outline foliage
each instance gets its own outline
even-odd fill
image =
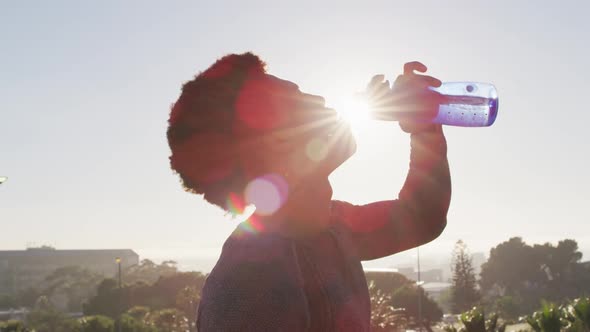
[[[506,319],[513,320],[518,319],[521,305],[521,301],[519,297],[506,295],[500,297],[496,299],[492,307],[493,307],[494,311]]]
[[[61,312],[54,307],[47,297],[41,296],[36,302],[34,308],[27,316],[27,326],[31,329],[38,332],[52,332],[71,331],[75,329],[71,326],[76,326],[77,324],[69,319]]]
[[[25,332],[26,330],[24,325],[23,322],[16,320],[9,320],[5,322],[0,322],[0,332]]]
[[[390,292],[403,286],[409,283],[413,282],[403,275],[403,274],[395,272],[376,272],[368,271],[364,273],[369,285],[372,281],[375,287],[386,292]]]
[[[476,287],[477,285],[474,270],[472,266],[472,258],[468,251],[465,243],[460,239],[456,244],[453,252],[452,269],[453,274],[451,292],[451,307],[453,313],[459,313],[471,308],[476,304],[480,297]]]
[[[64,309],[70,312],[78,312],[82,311],[82,303],[88,298],[94,295],[96,287],[104,277],[101,275],[79,266],[69,266],[59,268],[45,278],[45,282],[47,286],[43,293],[52,298],[60,296],[64,296],[67,302]]]
[[[482,267],[480,285],[485,294],[488,303],[504,306],[512,317],[527,314],[537,309],[541,304],[543,299],[555,302],[561,302],[566,299],[571,299],[585,293],[590,293],[590,266],[579,263],[583,255],[579,252],[576,241],[567,239],[558,242],[557,246],[548,243],[541,245],[528,246],[520,237],[515,237],[491,249],[488,261]],[[498,299],[506,296],[510,297],[498,303]]]
[[[399,329],[406,329],[407,321],[403,313],[403,309],[395,309],[391,304],[391,295],[385,293],[380,289],[378,289],[372,280],[369,284],[369,290],[371,305],[371,331],[390,331],[396,328]]]
[[[115,332],[115,325],[114,320],[108,317],[100,315],[94,315],[92,316],[88,316],[78,319],[81,325],[82,331],[87,332]]]
[[[148,259],[142,259],[139,264],[130,266],[125,269],[122,274],[124,283],[129,284],[134,284],[138,282],[143,282],[148,284],[152,284],[162,277],[170,276],[178,273],[177,264],[174,260],[168,260],[164,261],[159,265]]]
[[[0,295],[0,309],[9,309],[18,307],[17,297],[10,295],[5,294],[7,295]]]
[[[562,308],[558,307],[554,304],[550,303],[544,303],[542,309],[536,312],[531,316],[527,317],[527,323],[531,326],[534,331],[539,332],[559,332],[564,328],[568,326],[568,322],[564,318],[564,313]]]
[[[15,297],[16,301],[16,306],[14,307],[25,307],[30,308],[34,307],[35,303],[39,297],[43,295],[43,292],[35,288],[29,288],[19,291]]]
[[[200,289],[195,286],[187,286],[178,291],[176,298],[176,303],[175,307],[184,312],[186,315],[191,327],[195,328],[197,316],[197,312],[198,306],[200,302]]]
[[[171,308],[178,308],[188,320],[192,329],[196,318],[196,311],[200,298],[199,292],[205,281],[205,276],[197,272],[180,272],[173,275],[162,277],[152,285],[141,282],[133,285],[127,285],[119,289],[113,279],[106,279],[98,286],[96,296],[90,299],[84,309],[84,313],[88,315],[101,314],[113,318],[118,317],[120,313],[128,310],[129,315],[138,320],[143,315],[144,319],[151,309],[156,310]]]
[[[408,320],[413,325],[420,323],[424,326],[430,326],[432,322],[437,322],[441,320],[443,313],[439,306],[424,292],[423,288],[419,287],[413,283],[409,283],[397,289],[391,295],[392,300],[391,302],[394,307],[403,309]],[[419,306],[418,299],[420,299],[421,314],[418,310]],[[417,321],[420,315],[422,322]]]
[[[444,313],[450,313],[451,311],[451,302],[452,290],[450,287],[441,291],[437,299],[435,300],[443,312]]]
[[[119,318],[118,322],[115,324],[121,324],[121,332],[158,332],[157,327],[151,325],[151,323],[146,319],[148,316],[138,319],[128,314],[122,314]]]
[[[156,311],[150,314],[150,320],[155,327],[160,331],[178,332],[182,332],[189,331],[190,327],[187,317],[180,311],[176,309],[169,308]]]
[[[130,316],[136,320],[142,321],[146,321],[148,318],[150,312],[150,308],[145,306],[134,306],[127,311],[126,314]]]
[[[586,331],[590,331],[590,297],[583,298],[575,299],[571,305],[571,311],[576,318],[581,321],[586,330]]]
[[[571,302],[568,306],[564,308],[564,316],[566,320],[570,323],[572,331],[583,331],[590,332],[590,298],[579,298]]]
[[[492,314],[488,320],[486,320],[484,312],[482,308],[474,307],[474,308],[461,314],[460,316],[460,320],[463,325],[459,330],[453,326],[445,326],[444,330],[448,332],[455,332],[459,331],[464,332],[504,332],[506,328],[506,324],[505,323],[498,325],[498,314]]]
[[[83,307],[83,311],[85,315],[90,315],[99,314],[111,317],[115,317],[123,310],[120,308],[122,300],[122,290],[118,289],[116,280],[108,278],[110,279],[104,279],[98,286],[96,295],[88,300]]]
[[[367,272],[366,277],[369,284],[374,283],[374,287],[380,290],[385,294],[389,294],[391,298],[390,305],[395,308],[402,309],[409,325],[415,325],[418,320],[418,297],[420,297],[422,312],[422,317],[427,325],[431,322],[438,322],[442,317],[442,311],[438,305],[430,298],[427,295],[421,287],[416,286],[414,281],[407,278],[401,274],[397,273]]]

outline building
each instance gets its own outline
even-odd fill
[[[444,282],[443,275],[443,269],[429,269],[420,271],[420,281],[425,283],[432,282]],[[418,272],[412,267],[402,267],[397,269],[400,273],[409,279],[413,280],[418,281]]]
[[[108,277],[116,276],[119,267],[115,259],[120,258],[122,269],[139,263],[139,255],[132,250],[128,249],[96,250],[57,250],[51,247],[44,246],[37,248],[29,248],[25,250],[18,250],[0,251],[0,295],[10,295],[15,294],[19,291],[37,287],[42,284],[46,277],[59,268],[69,266],[79,266]]]
[[[452,284],[447,282],[428,282],[421,285],[424,290],[429,296],[429,297],[435,301],[440,303],[441,297],[442,295],[452,287]]]

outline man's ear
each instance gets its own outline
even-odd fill
[[[202,183],[212,183],[220,180],[232,174],[237,165],[238,158],[236,149],[232,138],[222,134],[214,132],[208,132],[194,135],[185,141],[171,148],[173,152],[170,158],[171,165],[174,170],[195,181]]]

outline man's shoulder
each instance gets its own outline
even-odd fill
[[[203,289],[199,315],[200,325],[214,328],[203,330],[277,330],[284,320],[299,327],[299,321],[305,321],[304,310],[295,314],[283,311],[298,302],[297,307],[304,306],[305,300],[298,276],[297,263],[290,243],[287,239],[267,234],[242,233],[238,230],[226,240],[219,260],[207,279]]]
[[[296,263],[291,240],[274,234],[259,233],[248,230],[246,230],[240,225],[228,238],[225,242],[219,259],[209,276],[209,278],[214,280],[218,283],[236,283],[243,284],[248,283],[254,279],[261,280],[265,279],[267,280],[294,275]]]

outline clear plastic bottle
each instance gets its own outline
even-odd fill
[[[473,127],[480,127],[491,126],[494,122],[497,116],[498,108],[498,96],[494,85],[488,83],[468,82],[445,82],[439,88],[429,88],[445,96],[445,102],[439,105],[437,115],[429,121],[435,123],[452,126]],[[400,116],[394,108],[371,108],[371,116],[377,120],[392,121],[398,121]]]
[[[446,102],[440,105],[437,116],[431,121],[435,123],[454,126],[471,127],[480,127],[491,126],[494,122],[497,116],[498,108],[498,96],[494,85],[488,83],[468,82],[445,82],[440,87],[431,89],[446,96]]]

